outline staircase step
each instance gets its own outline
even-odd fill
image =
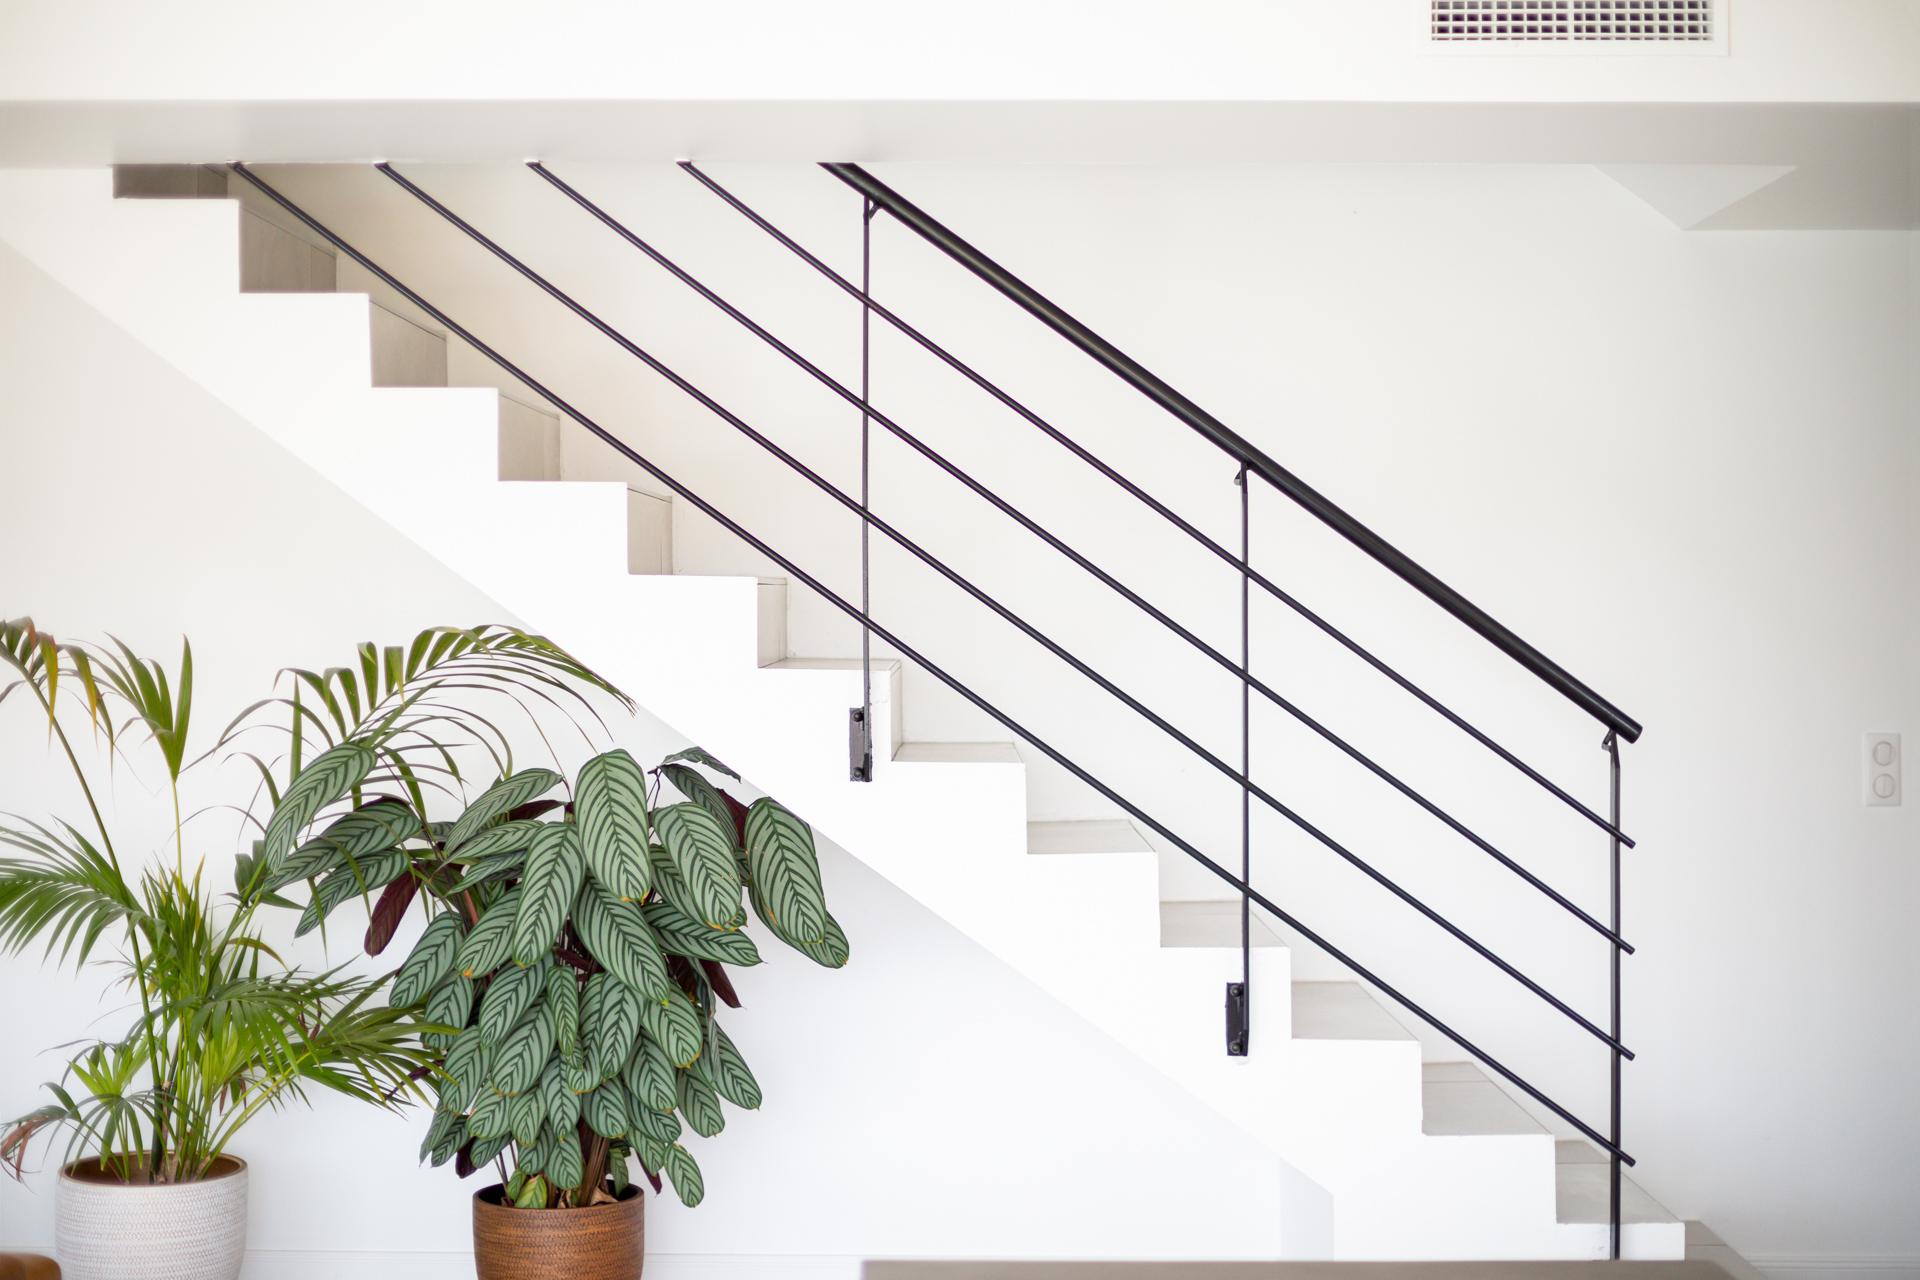
[[[901,763],[948,763],[1018,765],[1023,763],[1012,743],[909,743],[902,744],[894,753],[894,761]]]
[[[1414,1040],[1414,1036],[1402,1026],[1358,982],[1297,982],[1292,984],[1292,1038],[1322,1040]]]
[[[1150,852],[1152,847],[1130,821],[1123,820],[1076,820],[1072,821],[1028,822],[1028,854],[1091,854],[1137,852]]]
[[[1578,1227],[1604,1226],[1609,1220],[1609,1162],[1598,1149],[1582,1139],[1556,1141],[1556,1214],[1558,1223]],[[1625,1258],[1665,1258],[1692,1257],[1693,1251],[1687,1248],[1688,1227],[1629,1178],[1623,1176],[1621,1201],[1622,1253]]]
[[[1547,1131],[1472,1062],[1428,1062],[1422,1068],[1423,1133],[1435,1136],[1543,1134]]]
[[[1765,1280],[1763,1273],[1735,1251],[1713,1231],[1697,1220],[1684,1223],[1687,1260],[1707,1262],[1718,1266],[1735,1280]]]
[[[1574,1139],[1555,1142],[1557,1220],[1563,1223],[1605,1223],[1609,1217],[1609,1164],[1604,1154],[1585,1140]],[[1638,1224],[1670,1224],[1679,1229],[1682,1222],[1628,1178],[1623,1177],[1622,1198],[1622,1222]]]
[[[1160,905],[1161,943],[1162,948],[1238,948],[1241,944],[1241,903],[1237,900],[1222,901],[1163,901]],[[1285,945],[1256,912],[1250,923],[1250,944],[1256,947],[1277,947]]]

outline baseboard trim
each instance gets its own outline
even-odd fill
[[[1920,1257],[1882,1255],[1834,1256],[1746,1254],[1751,1264],[1774,1280],[1920,1280]]]
[[[356,1280],[472,1280],[475,1273],[471,1252],[284,1250],[248,1250],[240,1280],[338,1280],[349,1275]],[[859,1280],[862,1259],[856,1256],[798,1255],[650,1254],[646,1258],[647,1280]]]

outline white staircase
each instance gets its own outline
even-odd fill
[[[1332,1194],[1334,1255],[1350,1259],[1603,1258],[1606,1166],[1586,1143],[1559,1142],[1470,1063],[1422,1063],[1420,1045],[1356,983],[1291,982],[1291,955],[1263,925],[1253,955],[1253,1053],[1237,1060],[1224,1055],[1221,984],[1239,976],[1237,904],[1160,902],[1156,854],[1126,822],[1028,823],[1023,765],[1008,743],[902,743],[897,663],[876,684],[875,782],[847,781],[847,709],[860,701],[857,662],[784,656],[784,587],[767,579],[674,577],[660,543],[660,499],[610,482],[552,483],[530,412],[490,389],[376,385],[375,327],[394,329],[363,294],[242,292],[240,206],[218,199],[115,200],[109,171],[0,171],[0,238],[415,542],[815,824],[820,830],[1268,1146]],[[1683,1227],[1635,1189],[1623,1242],[1627,1258],[1683,1258]],[[432,351],[384,355],[381,382],[432,380]],[[284,268],[323,291],[331,272],[288,249]]]

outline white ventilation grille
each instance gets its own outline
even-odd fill
[[[1715,44],[1714,0],[1431,0],[1431,40],[1439,42],[1667,43]]]

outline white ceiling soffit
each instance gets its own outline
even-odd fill
[[[1796,169],[1794,165],[1707,164],[1626,164],[1597,166],[1602,171],[1683,230],[1692,229]]]
[[[606,162],[843,160],[961,164],[1567,164],[1792,172],[1750,189],[1693,225],[1699,230],[1904,229],[1915,227],[1920,180],[1920,108],[1908,103],[1491,103],[995,101],[414,101],[294,102],[0,102],[0,167],[56,167],[130,163],[200,163],[235,158],[264,162],[344,162],[376,157],[444,163],[512,163],[531,157]],[[1638,181],[1624,180],[1658,207],[1668,208]]]

